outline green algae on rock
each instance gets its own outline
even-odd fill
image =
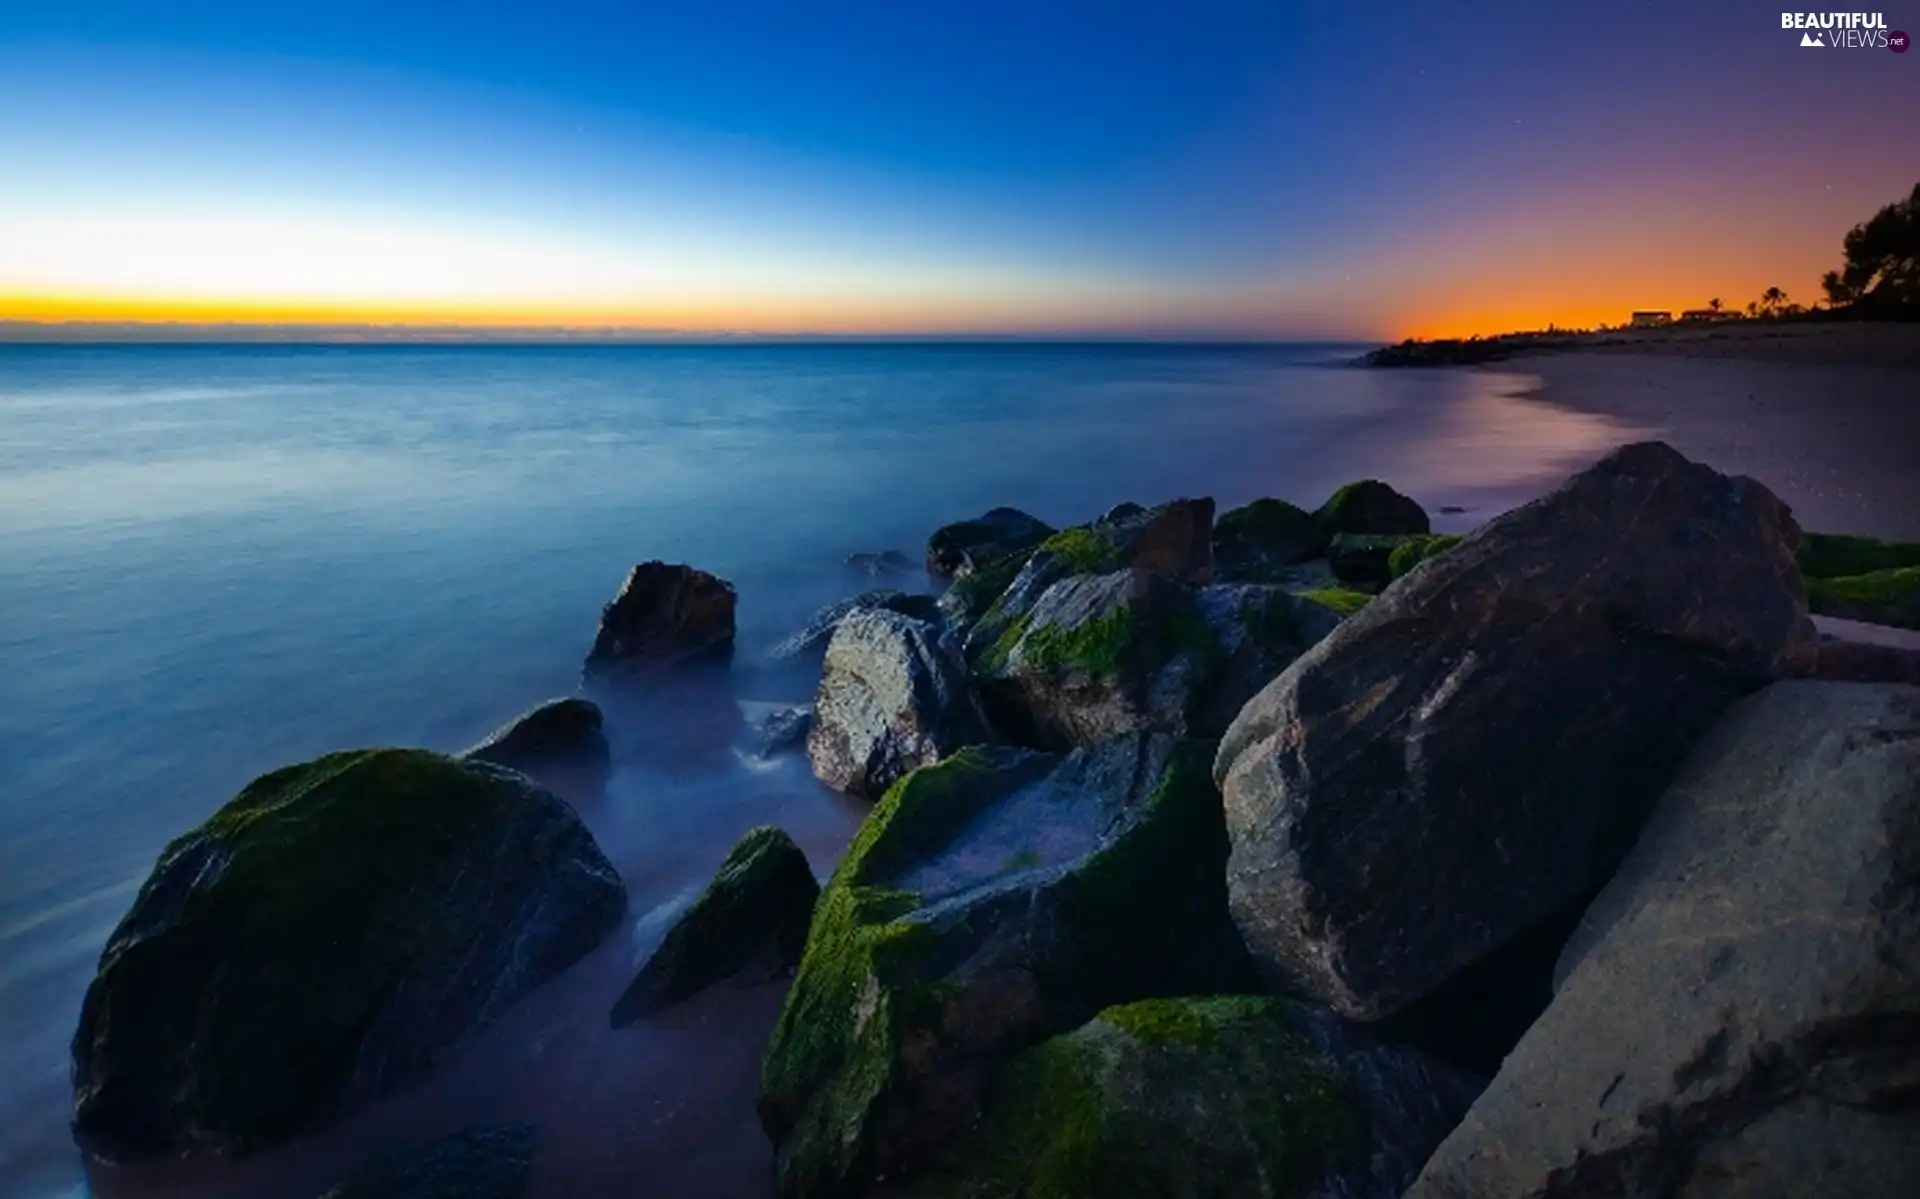
[[[1904,543],[1852,535],[1813,533],[1802,533],[1796,556],[1803,574],[1811,578],[1832,578],[1860,575],[1920,566],[1920,544]]]
[[[929,573],[939,576],[963,576],[989,563],[1003,561],[1016,554],[1028,551],[1053,532],[1052,527],[1021,510],[1009,507],[997,507],[979,517],[940,527],[929,539],[926,554],[926,567]]]
[[[1366,479],[1347,484],[1338,489],[1313,515],[1326,534],[1397,535],[1427,534],[1431,531],[1428,515],[1418,503],[1380,480]]]
[[[803,957],[768,1050],[758,1099],[762,1123],[776,1145],[780,1192],[788,1198],[847,1195],[915,1166],[974,1119],[980,1087],[990,1067],[1047,1035],[1071,1028],[1108,1004],[1192,986],[1195,950],[1225,933],[1224,829],[1201,749],[1166,738],[1135,735],[1058,758],[1017,749],[969,749],[905,777],[877,804],[821,895]]]
[[[1392,555],[1406,547],[1412,535],[1342,533],[1334,536],[1328,545],[1327,558],[1336,579],[1345,586],[1378,590],[1394,580],[1391,568]]]
[[[1450,549],[1462,540],[1462,536],[1442,534],[1408,537],[1393,549],[1389,556],[1388,566],[1391,578],[1396,581],[1421,563]]]
[[[1366,593],[1345,588],[1332,587],[1294,593],[1302,599],[1318,604],[1343,615],[1350,615],[1363,609],[1374,597]]]
[[[204,1151],[239,1156],[322,1126],[354,1106],[410,1085],[509,1005],[595,948],[626,911],[625,886],[568,804],[519,774],[420,750],[372,749],[337,753],[263,775],[196,829],[170,844],[108,943],[86,996],[73,1044],[74,1128],[87,1148],[116,1160]]]
[[[618,1028],[751,968],[761,979],[773,978],[798,963],[819,889],[803,851],[778,827],[762,826],[749,831],[736,843],[709,883],[674,924],[611,1010],[612,1025]]]
[[[1807,591],[1810,610],[1821,615],[1910,629],[1920,629],[1920,567],[1905,567],[1843,577],[1807,579]]]
[[[1216,579],[1221,582],[1272,583],[1283,581],[1287,569],[1324,554],[1330,536],[1313,514],[1282,500],[1265,497],[1221,515],[1215,522],[1213,547]]]

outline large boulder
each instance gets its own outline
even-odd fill
[[[522,715],[464,754],[466,758],[516,770],[564,793],[571,788],[563,784],[582,777],[602,779],[611,771],[611,755],[600,707],[585,698],[569,697],[547,701]]]
[[[768,660],[775,664],[797,666],[812,670],[819,669],[832,636],[841,621],[855,611],[882,610],[895,612],[922,621],[940,620],[940,611],[934,597],[879,588],[823,607],[811,617],[805,627],[776,644],[768,653]]]
[[[1339,622],[1338,612],[1275,587],[1223,584],[1194,591],[1137,568],[1103,575],[1075,575],[1056,583],[989,648],[974,659],[983,691],[997,720],[1027,742],[1048,748],[1070,748],[1141,730],[1217,738],[1242,705],[1295,657]]]
[[[1920,687],[1791,682],[1774,685],[1735,708],[1697,748],[1652,817],[1631,856],[1589,911],[1563,955],[1556,997],[1409,1192],[1412,1199],[1608,1195],[1909,1197],[1920,1182],[1920,850]]]
[[[673,925],[615,1004],[610,1019],[616,1029],[720,982],[747,972],[760,981],[774,979],[798,963],[819,888],[803,852],[784,831],[769,825],[750,830],[732,849],[708,885]]]
[[[378,749],[338,753],[261,776],[199,828],[170,844],[107,945],[86,996],[73,1042],[74,1130],[87,1148],[116,1160],[200,1152],[242,1155],[308,1132],[355,1106],[413,1083],[506,1007],[583,956],[619,924],[627,904],[623,883],[568,804],[516,773],[418,750]]]
[[[1024,1196],[1034,1199],[1127,1195],[1190,1199],[1397,1199],[1479,1090],[1478,1083],[1407,1049],[1382,1045],[1326,1014],[1270,997],[1147,1000],[1107,1009],[1085,1025],[1023,1052],[995,1080],[984,1122],[935,1168],[902,1189],[911,1196]]]
[[[1418,503],[1379,480],[1366,479],[1345,485],[1336,491],[1314,515],[1325,534],[1396,535],[1426,534],[1430,532],[1429,516]]]
[[[1215,970],[1235,977],[1221,876],[1226,841],[1202,752],[1167,737],[1129,737],[1058,759],[1024,750],[972,748],[903,779],[876,806],[821,895],[802,960],[767,1053],[758,1102],[762,1123],[776,1146],[780,1194],[793,1197],[861,1194],[877,1180],[909,1171],[974,1120],[987,1074],[1010,1055],[1119,1001],[1203,989]]]
[[[876,799],[899,777],[918,767],[931,764],[962,747],[990,739],[957,643],[937,626],[882,609],[853,611],[839,623],[826,653],[807,744],[814,775],[829,786],[852,795]]]
[[[941,576],[963,575],[971,571],[1030,549],[1053,533],[1053,528],[1033,516],[1012,507],[997,507],[979,517],[940,527],[929,539],[926,555],[926,567],[930,573]]]
[[[398,1146],[372,1157],[339,1184],[325,1192],[319,1199],[517,1199],[525,1193],[536,1136],[531,1124],[471,1128],[437,1141]]]
[[[1214,526],[1213,543],[1216,576],[1221,582],[1276,583],[1288,581],[1288,569],[1325,554],[1329,535],[1311,513],[1279,499],[1263,498],[1220,515]]]
[[[1797,531],[1785,506],[1758,484],[1693,463],[1659,442],[1620,448],[1549,495],[1496,519],[1392,586],[1295,662],[1244,708],[1222,741],[1215,766],[1234,843],[1228,879],[1237,923],[1272,982],[1316,997],[1352,1019],[1389,1016],[1513,935],[1551,917],[1608,877],[1687,749],[1730,704],[1774,678],[1811,670],[1815,639],[1793,553]]]
[[[736,593],[731,583],[696,568],[653,560],[633,567],[614,600],[604,607],[598,635],[585,663],[584,677],[617,679],[689,667],[727,663],[731,658],[735,636]]]

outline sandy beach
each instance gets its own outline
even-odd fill
[[[1489,369],[1526,373],[1540,379],[1539,400],[1631,424],[1722,470],[1746,474],[1765,483],[1791,505],[1803,529],[1920,541],[1920,355],[1907,365],[1894,365],[1902,344],[1920,348],[1920,325],[1874,334],[1878,351],[1862,362],[1843,356],[1862,336],[1861,327],[1829,326],[1829,336],[1660,343],[1631,352],[1604,349],[1510,359]]]

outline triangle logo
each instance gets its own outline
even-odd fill
[[[1824,43],[1821,36],[1810,32],[1804,33],[1800,46],[1803,47],[1817,47],[1824,48]]]

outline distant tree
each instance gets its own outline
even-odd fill
[[[1840,271],[1829,271],[1821,280],[1828,299],[1834,306],[1865,304],[1877,307],[1920,307],[1920,182],[1907,198],[1885,205],[1869,220],[1850,229],[1843,241],[1845,264]]]
[[[1759,312],[1763,315],[1774,315],[1782,313],[1788,305],[1788,296],[1780,287],[1774,286],[1768,288],[1760,297],[1758,305]]]
[[[1723,300],[1717,296],[1708,300],[1708,308],[1716,314],[1722,311],[1723,305]]]
[[[1757,301],[1749,301],[1745,308],[1746,313],[1749,317],[1756,318],[1760,315],[1760,308]]]

